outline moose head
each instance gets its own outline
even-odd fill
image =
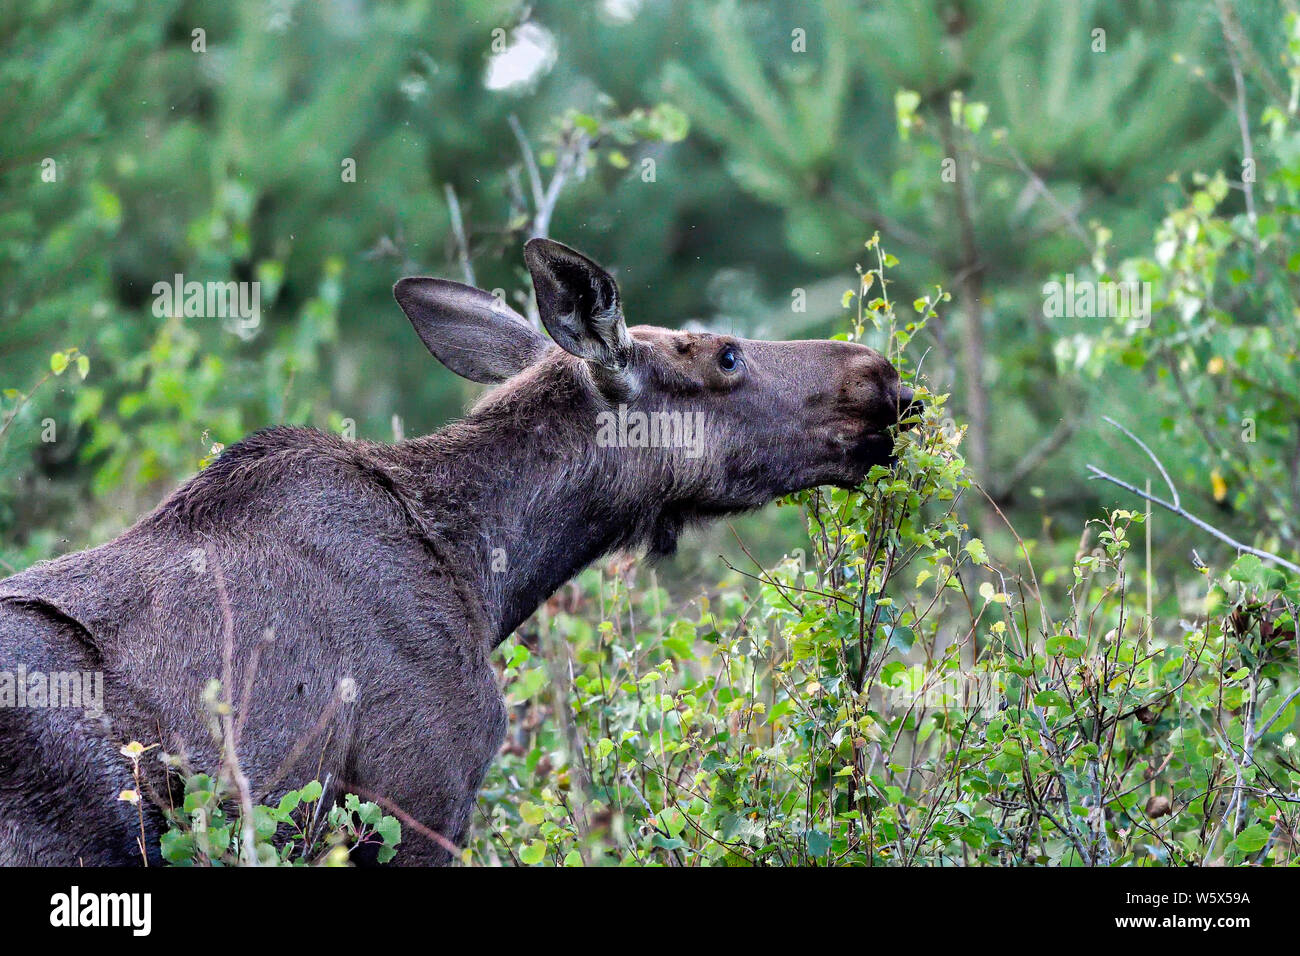
[[[654,553],[672,552],[683,525],[762,506],[786,494],[824,484],[852,487],[875,465],[889,463],[894,452],[891,430],[920,407],[890,363],[878,352],[860,344],[822,340],[778,342],[626,324],[616,280],[597,263],[556,241],[532,239],[523,254],[533,279],[540,317],[549,339],[491,293],[445,279],[405,278],[395,285],[394,295],[428,349],[449,369],[474,382],[500,385],[481,399],[461,428],[486,434],[510,452],[502,463],[526,491],[506,496],[543,512],[533,522],[502,514],[499,522],[533,540],[546,537],[566,512],[585,515],[579,524],[569,524],[562,537],[583,559],[569,573],[610,547],[644,544]]]

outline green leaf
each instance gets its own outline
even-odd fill
[[[1048,654],[1054,656],[1063,656],[1071,658],[1081,658],[1086,651],[1087,642],[1079,638],[1075,638],[1065,634],[1060,634],[1049,638],[1045,644],[1045,649]]]
[[[259,839],[267,840],[272,839],[280,823],[273,817],[270,809],[262,805],[254,806],[254,827],[256,835]]]
[[[1231,580],[1243,583],[1257,583],[1262,576],[1263,566],[1261,561],[1257,556],[1250,554],[1245,554],[1236,560],[1227,573]]]
[[[322,796],[323,788],[319,781],[313,780],[298,790],[302,802],[313,802],[317,800]]]
[[[667,838],[659,833],[655,833],[650,841],[653,846],[671,851],[682,849],[688,845],[679,838]]]
[[[1069,705],[1067,698],[1057,690],[1044,690],[1036,694],[1034,700],[1038,706],[1049,707],[1068,707]]]
[[[690,121],[686,113],[671,103],[663,102],[654,107],[650,115],[650,125],[652,133],[664,142],[673,143],[678,142],[685,138],[689,131]]]
[[[358,816],[362,824],[368,827],[375,827],[380,821],[383,815],[380,806],[373,802],[364,802],[359,805],[357,809]]]
[[[1268,842],[1270,835],[1270,830],[1258,823],[1250,826],[1243,830],[1232,843],[1232,847],[1244,854],[1253,854],[1259,852]]]
[[[921,102],[920,94],[912,90],[898,89],[895,94],[895,105],[897,126],[900,138],[906,141],[909,137],[916,110]]]
[[[195,850],[194,838],[191,834],[176,830],[170,830],[163,834],[160,840],[161,854],[166,861],[174,865],[187,866],[192,864]]]
[[[902,653],[906,653],[910,651],[915,641],[915,634],[912,628],[904,626],[896,626],[891,630],[888,645]]]
[[[686,820],[684,815],[678,810],[674,808],[667,808],[659,812],[658,817],[660,824],[668,831],[669,835],[675,837],[680,834],[686,825]]]
[[[185,796],[182,807],[185,813],[189,814],[207,805],[213,799],[213,795],[210,791],[202,790],[189,792]]]
[[[521,847],[519,853],[520,861],[527,865],[535,865],[539,863],[544,859],[546,851],[546,842],[540,839],[536,839]]]

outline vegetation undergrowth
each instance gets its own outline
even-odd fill
[[[811,547],[767,568],[738,569],[679,613],[670,613],[653,574],[622,558],[588,572],[544,606],[536,625],[504,646],[503,674],[513,719],[506,752],[488,777],[466,864],[669,865],[1035,865],[1292,864],[1300,773],[1294,768],[1298,581],[1250,554],[1203,582],[1200,614],[1160,628],[1149,612],[1146,576],[1129,552],[1146,533],[1146,513],[1116,509],[1086,524],[1072,561],[1035,568],[1039,545],[1005,526],[1013,553],[999,561],[962,520],[962,504],[980,495],[961,458],[962,430],[945,417],[945,396],[926,392],[905,350],[948,297],[940,291],[913,304],[916,316],[901,320],[888,296],[890,258],[874,239],[866,245],[873,262],[844,301],[857,309],[847,338],[879,344],[927,403],[918,427],[898,435],[896,468],[875,467],[859,490],[812,490],[783,503],[805,510]]]

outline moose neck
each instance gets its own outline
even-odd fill
[[[459,565],[451,573],[463,576],[480,603],[492,644],[502,641],[560,586],[604,553],[652,538],[663,512],[649,488],[650,478],[621,469],[616,449],[598,448],[594,426],[596,410],[588,396],[575,392],[572,403],[557,408],[553,398],[529,409],[524,401],[500,403],[435,433],[397,446],[408,453],[405,467],[432,531],[443,539]]]

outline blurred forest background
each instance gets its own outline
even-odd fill
[[[1248,51],[1239,65],[1253,123],[1272,98],[1295,95],[1275,64],[1289,41],[1273,3],[881,0],[802,5],[614,0],[591,4],[471,2],[25,0],[0,12],[0,376],[7,427],[0,459],[0,560],[6,570],[108,537],[133,521],[220,445],[274,422],[304,423],[383,440],[432,430],[462,412],[472,390],[426,355],[390,298],[391,283],[406,273],[445,275],[524,295],[521,242],[544,230],[617,270],[631,322],[727,329],[758,337],[813,337],[844,330],[843,294],[874,230],[902,263],[893,297],[907,302],[943,284],[954,306],[931,330],[923,369],[934,392],[950,391],[973,472],[1021,529],[1076,542],[1080,521],[1123,493],[1087,480],[1086,461],[1143,460],[1100,420],[1110,414],[1155,445],[1191,499],[1229,527],[1295,547],[1295,522],[1269,508],[1295,495],[1295,386],[1284,382],[1245,408],[1230,375],[1205,375],[1223,361],[1207,332],[1144,344],[1107,319],[1044,317],[1043,285],[1068,273],[1095,279],[1134,257],[1152,256],[1162,218],[1188,203],[1198,172],[1241,180],[1243,153],[1223,17]],[[179,274],[196,281],[260,280],[263,318],[255,329],[154,315],[152,287]],[[742,525],[764,555],[778,555],[803,533],[798,519]],[[721,529],[684,554],[674,570],[691,574],[732,545]],[[90,360],[89,374],[41,380],[54,352],[74,347]],[[1173,521],[1160,526],[1159,547],[1185,563],[1192,538]],[[1250,449],[1232,438],[1247,412],[1259,421],[1260,443]],[[1285,479],[1274,494],[1255,494],[1255,478]],[[1222,200],[1229,213],[1246,210],[1240,187]]]

